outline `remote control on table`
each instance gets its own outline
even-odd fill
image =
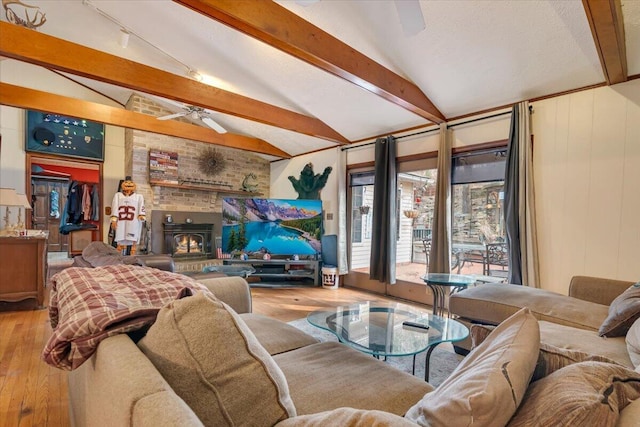
[[[410,321],[404,321],[403,324],[403,328],[416,331],[423,332],[427,332],[429,328],[429,326],[424,324]]]

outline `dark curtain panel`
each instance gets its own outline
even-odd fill
[[[507,155],[505,176],[504,213],[509,262],[509,270],[508,283],[522,285],[522,271],[521,256],[519,212],[519,204],[520,196],[519,192],[520,180],[519,176],[520,172],[519,160],[520,154],[520,150],[518,141],[519,129],[519,110],[518,105],[514,105],[512,111],[509,141]]]
[[[374,195],[372,218],[372,232],[370,266],[370,278],[384,283],[395,284],[395,273],[397,230],[397,222],[396,213],[397,205],[396,140],[392,135],[385,138],[377,139],[375,145],[375,172]]]

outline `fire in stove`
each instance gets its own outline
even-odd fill
[[[202,252],[202,237],[197,235],[189,234],[184,234],[175,236],[175,254],[198,253]]]

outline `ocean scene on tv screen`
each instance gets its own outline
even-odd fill
[[[222,206],[222,242],[223,252],[230,253],[246,253],[250,255],[257,255],[267,253],[274,255],[284,255],[317,256],[321,251],[322,223],[322,200],[314,200],[264,199],[252,198],[224,198]]]

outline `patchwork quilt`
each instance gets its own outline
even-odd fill
[[[112,265],[98,268],[68,268],[53,276],[49,282],[51,288],[49,314],[53,332],[43,351],[43,358],[46,363],[65,370],[74,370],[93,355],[101,341],[115,334],[132,332],[148,326],[154,322],[159,309],[171,301],[191,295],[197,291],[209,292],[207,288],[187,276],[151,268],[129,265]]]

